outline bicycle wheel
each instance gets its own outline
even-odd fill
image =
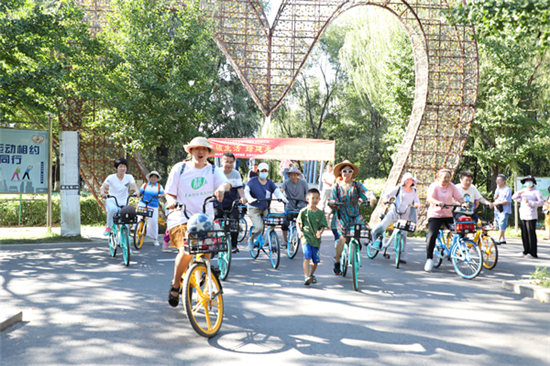
[[[108,241],[110,253],[112,257],[115,257],[116,256],[117,248],[117,240],[116,235],[114,232],[113,228],[111,228],[109,235],[109,239]]]
[[[367,256],[371,259],[374,259],[377,255],[379,251],[378,249],[374,248],[374,240],[367,244],[366,249]],[[379,239],[382,240],[382,239],[383,238]]]
[[[480,248],[472,241],[467,239],[463,239],[451,248],[451,258],[456,271],[459,275],[466,279],[473,279],[481,272],[483,260]]]
[[[276,233],[274,230],[270,230],[268,239],[269,241],[269,246],[268,244],[270,260],[273,268],[276,269],[278,268],[280,260],[280,250],[278,238]]]
[[[218,252],[218,265],[220,272],[220,277],[219,275],[220,280],[224,281],[227,279],[231,264],[232,252],[231,253],[232,244],[231,239],[229,233],[227,234],[228,238],[227,240],[228,242],[228,250],[224,252]]]
[[[481,237],[479,243],[480,249],[483,255],[483,266],[491,271],[495,267],[498,261],[498,248],[495,243],[493,238],[487,235]]]
[[[259,256],[260,249],[259,245],[258,247],[254,247],[250,252],[252,258],[255,259]],[[254,228],[254,226],[251,226],[249,234],[249,242],[251,239],[252,232]],[[264,234],[259,234],[262,235]]]
[[[360,260],[359,243],[354,239],[352,239],[350,245],[351,252],[350,259],[351,266],[352,272],[352,279],[353,287],[354,291],[358,291],[359,288],[358,279],[360,264]]]
[[[223,302],[223,293],[221,284],[218,278],[212,274],[210,280],[207,280],[207,266],[203,263],[194,263],[186,273],[183,286],[184,294],[184,303],[187,316],[194,330],[200,335],[204,337],[210,338],[216,335],[221,327],[224,309]]]
[[[435,268],[439,268],[441,264],[444,257],[444,244],[442,238],[438,236],[434,247],[433,258],[433,267]]]
[[[349,257],[349,252],[348,254],[349,248],[349,241],[344,244],[344,246],[340,260],[340,268],[342,276],[344,277],[346,276],[349,262],[348,263]]]
[[[298,237],[298,233],[296,228],[293,224],[290,229],[289,236],[289,241],[287,247],[287,253],[289,258],[292,259],[295,257],[298,251],[299,247],[300,241]]]
[[[133,237],[134,247],[138,250],[142,247],[145,237],[145,220],[140,220],[137,225],[134,231]]]
[[[401,231],[398,231],[395,236],[394,243],[394,247],[396,252],[396,256],[395,261],[396,269],[399,269],[401,254],[403,246],[403,239]]]
[[[239,229],[238,236],[237,238],[238,242],[242,242],[246,236],[247,234],[248,226],[247,222],[244,217],[240,217],[239,222]]]
[[[121,245],[121,249],[122,251],[124,264],[129,267],[130,259],[130,247],[129,230],[127,225],[122,225],[120,231]]]

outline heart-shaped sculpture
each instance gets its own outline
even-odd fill
[[[204,8],[210,10],[217,26],[215,40],[264,114],[268,117],[282,102],[305,63],[307,57],[331,21],[350,8],[363,5],[374,5],[387,9],[399,18],[410,38],[415,59],[416,87],[413,108],[406,134],[385,187],[385,192],[394,187],[405,170],[412,172],[418,179],[420,197],[425,196],[426,184],[432,181],[437,170],[443,167],[457,169],[474,115],[478,84],[478,55],[471,25],[451,26],[441,11],[460,1],[430,0],[398,1],[380,0],[376,1],[354,0],[283,0],[273,23],[270,27],[259,1],[207,0],[202,3]],[[377,217],[383,207],[379,206],[373,217]]]
[[[45,137],[42,135],[33,135],[31,139],[35,144],[39,145],[45,141]]]

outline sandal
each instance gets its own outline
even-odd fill
[[[171,288],[169,292],[168,301],[171,307],[177,307],[179,303],[179,295],[181,292],[180,288],[174,288],[171,284]],[[177,292],[178,294],[178,296],[174,296],[173,297],[172,292]]]

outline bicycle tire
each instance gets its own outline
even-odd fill
[[[246,236],[247,235],[248,227],[247,221],[246,221],[244,217],[240,217],[239,220],[239,230],[237,240],[238,242],[242,242]]]
[[[456,272],[462,277],[466,279],[472,279],[478,276],[483,266],[483,259],[480,248],[472,241],[468,239],[462,239],[457,244],[452,246],[451,253],[451,258]],[[462,247],[463,247],[467,250],[463,252]]]
[[[349,239],[344,245],[340,260],[340,268],[342,276],[345,277],[347,273],[349,256],[348,249],[349,251]]]
[[[280,248],[278,238],[276,233],[274,230],[270,230],[268,239],[269,241],[269,245],[268,245],[270,260],[273,268],[276,269],[278,268],[280,261]]]
[[[183,296],[184,304],[187,316],[194,330],[200,335],[207,338],[214,337],[220,329],[223,321],[224,306],[223,301],[223,291],[221,283],[217,277],[211,273],[211,281],[206,281],[207,271],[207,266],[203,263],[194,263],[186,273],[183,287],[184,291]],[[209,283],[212,283],[212,289],[209,288]]]
[[[253,249],[249,251],[252,258],[254,259],[258,258],[261,248],[259,247],[254,247]],[[252,232],[254,228],[254,226],[252,226],[250,227],[249,236],[249,241],[253,239],[251,239]],[[262,235],[264,234],[259,234]]]
[[[399,269],[401,254],[403,243],[403,235],[400,231],[396,233],[394,241],[394,246],[396,253],[395,261],[396,269]]]
[[[134,231],[133,237],[134,247],[138,250],[142,247],[145,237],[145,229],[144,231],[145,225],[145,220],[140,220],[137,225]]]
[[[126,225],[122,225],[120,229],[121,247],[123,257],[123,261],[125,265],[125,266],[129,266],[130,262],[130,248],[129,231],[128,227]]]
[[[232,244],[231,239],[229,233],[227,234],[228,238],[227,240],[228,242],[228,250],[224,252],[218,252],[218,267],[220,271],[220,277],[219,275],[220,280],[224,281],[227,279],[230,269],[231,265],[232,253]]]
[[[287,245],[287,253],[289,258],[292,259],[295,257],[299,249],[300,239],[298,238],[298,234],[297,230],[295,226],[291,226],[291,228],[289,234],[289,241]]]
[[[433,254],[433,267],[435,268],[439,268],[442,263],[442,262],[444,255],[442,251],[444,247],[444,245],[441,238],[439,237],[438,237],[435,244]]]
[[[491,270],[495,267],[498,261],[498,248],[493,238],[487,235],[485,235],[480,238],[479,242],[479,246],[481,251],[483,255],[483,264],[484,268]]]
[[[352,272],[352,282],[354,291],[358,291],[359,287],[358,278],[359,278],[360,258],[360,253],[358,249],[359,245],[355,239],[351,239],[350,246],[351,251],[350,260]]]
[[[374,259],[377,255],[379,251],[378,249],[374,248],[374,240],[367,244],[366,249],[367,256],[371,259]],[[382,238],[381,239],[382,241]]]
[[[114,257],[116,256],[117,248],[116,233],[115,235],[114,231],[112,227],[109,233],[109,237],[108,241],[110,253],[111,256]]]

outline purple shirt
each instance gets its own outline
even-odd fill
[[[521,201],[521,205],[519,211],[521,221],[522,220],[537,220],[537,207],[543,206],[544,202],[543,196],[539,190],[535,188],[529,189],[526,188],[513,194],[512,199],[516,201]],[[523,201],[525,197],[528,201],[527,203]]]

